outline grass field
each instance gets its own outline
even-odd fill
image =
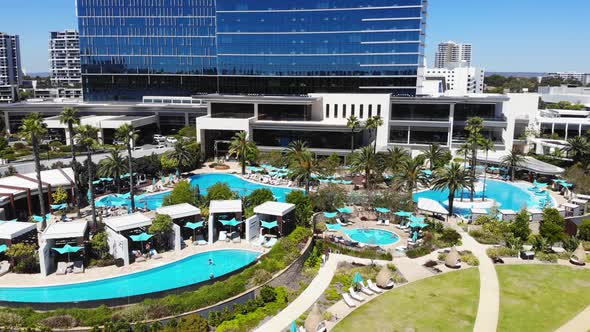
[[[407,328],[413,328],[417,331],[472,331],[476,317],[479,298],[479,270],[473,268],[426,279],[393,290],[379,297],[356,310],[337,325],[333,331],[348,331],[352,332],[371,331],[403,331]]]
[[[532,332],[553,331],[568,321],[590,304],[590,272],[586,269],[578,269],[562,266],[534,265],[524,265],[508,266],[496,266],[500,283],[500,314],[498,331],[528,331]]]

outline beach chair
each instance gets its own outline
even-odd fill
[[[73,273],[76,274],[84,273],[84,265],[82,261],[75,261],[73,265]]]
[[[257,240],[250,242],[255,246],[262,246],[266,243],[266,239],[264,235],[259,235],[259,237]]]
[[[343,293],[342,296],[344,301],[348,306],[353,308],[357,306],[356,304],[350,296],[349,294],[345,293]]]
[[[0,262],[0,276],[2,276],[8,273],[10,269],[10,263],[7,261],[4,261]]]
[[[57,275],[65,275],[67,272],[68,264],[65,262],[58,262],[57,269],[55,273]]]
[[[228,241],[227,232],[228,231],[221,231],[219,232],[219,236],[218,240],[221,241]]]
[[[193,243],[197,245],[206,245],[207,243],[204,238],[203,235],[198,235],[197,234],[196,239]]]
[[[352,223],[343,222],[339,219],[341,218],[336,218],[337,223],[345,227],[351,225]]]
[[[361,292],[365,294],[370,296],[375,295],[375,292],[374,292],[370,289],[364,285],[364,282],[359,282],[359,284],[361,287]]]
[[[349,287],[349,293],[351,297],[352,298],[357,301],[362,302],[366,299],[360,294],[356,293],[353,287]]]
[[[276,238],[271,238],[271,239],[267,241],[267,242],[263,244],[263,247],[270,248],[275,245],[278,241]]]
[[[368,279],[367,281],[368,287],[369,289],[378,294],[383,292],[383,290],[382,290],[373,283],[371,279]]]
[[[238,232],[234,232],[231,234],[232,242],[235,243],[241,243],[241,237],[239,233]]]

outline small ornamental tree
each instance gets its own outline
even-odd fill
[[[517,215],[514,221],[510,224],[510,229],[515,238],[519,238],[523,241],[527,241],[531,233],[531,229],[529,227],[529,222],[530,218],[529,213],[525,210],[521,210]]]
[[[62,187],[58,187],[58,189],[54,192],[52,194],[53,204],[59,204],[66,203],[68,200],[68,194],[66,190]]]
[[[210,201],[215,200],[227,200],[234,199],[238,196],[231,189],[227,183],[220,182],[215,184],[207,189],[207,192],[205,205],[208,206]]]
[[[265,188],[261,188],[253,191],[245,199],[244,205],[245,207],[245,215],[247,219],[254,214],[253,211],[254,207],[262,204],[268,201],[276,201],[273,192],[269,189]]]
[[[7,251],[6,250],[6,255],[14,261],[13,271],[16,273],[35,273],[39,271],[38,254],[37,250],[33,244],[21,243],[11,245]]]
[[[309,196],[305,195],[304,191],[297,190],[293,190],[287,195],[286,200],[287,203],[295,204],[295,218],[298,225],[307,226],[309,225],[310,219],[313,214],[312,202]]]
[[[189,182],[185,181],[181,181],[174,186],[174,188],[169,195],[165,197],[163,202],[163,206],[175,205],[185,203],[191,204],[196,206],[198,202],[197,201],[197,194],[196,190],[192,188]]]
[[[173,222],[171,217],[169,215],[157,214],[153,220],[152,224],[147,231],[151,234],[156,238],[156,242],[159,248],[163,248],[167,250],[169,248],[168,241],[168,236],[172,229]]]
[[[578,237],[582,240],[586,241],[590,241],[590,219],[585,219],[587,220],[583,220],[581,224],[578,228]]]

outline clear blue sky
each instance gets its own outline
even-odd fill
[[[556,1],[534,0],[430,0],[427,36],[427,52],[428,62],[432,63],[436,46],[440,41],[452,40],[460,42],[471,42],[474,46],[474,63],[483,66],[490,71],[583,71],[590,72],[590,29],[587,23],[590,6],[590,0],[566,0]],[[49,31],[77,27],[75,15],[75,0],[2,0],[2,13],[0,13],[0,31],[20,35],[24,68],[29,72],[48,72],[48,41]]]

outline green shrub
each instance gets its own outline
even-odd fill
[[[178,321],[174,321],[174,324],[169,323],[160,331],[164,332],[209,332],[209,326],[207,320],[197,314],[193,314],[182,318]],[[152,330],[153,332],[153,325]]]
[[[373,248],[366,247],[362,249],[358,250],[354,249],[331,242],[327,241],[323,241],[322,244],[325,248],[333,249],[331,250],[334,251],[338,250],[342,254],[362,258],[370,259],[387,260],[392,260],[392,255],[388,252]]]
[[[169,215],[156,214],[148,230],[149,233],[154,235],[158,248],[162,248],[165,250],[169,250],[169,245],[168,236],[172,230],[173,220]]]
[[[22,326],[24,322],[21,316],[15,313],[7,312],[0,312],[0,326],[4,327],[13,328]]]
[[[424,256],[428,254],[432,251],[430,247],[424,246],[420,246],[407,250],[406,252],[406,256],[410,258],[415,258]]]
[[[277,299],[277,294],[274,288],[270,286],[265,286],[260,289],[260,296],[263,302],[266,303],[273,302]]]
[[[470,252],[466,251],[460,253],[461,261],[471,266],[477,266],[479,265],[479,261],[477,257]]]
[[[186,203],[194,205],[198,205],[196,189],[192,188],[189,182],[185,181],[181,181],[176,184],[170,194],[164,198],[163,202],[163,206],[175,205],[183,203]],[[213,186],[212,187],[216,186],[217,184]]]
[[[270,189],[264,188],[260,188],[253,191],[245,198],[244,203],[245,217],[248,218],[254,215],[253,209],[257,206],[262,204],[268,201],[276,201],[273,193]]]
[[[511,257],[518,257],[519,253],[519,249],[512,249],[504,247],[499,247],[501,248],[488,248],[486,252],[487,252],[487,254],[490,258]]]
[[[336,211],[336,209],[341,207],[344,205],[346,196],[346,191],[340,186],[334,184],[330,184],[325,186],[318,190],[319,191],[311,196],[314,206],[314,211]]]
[[[231,189],[227,183],[216,183],[207,189],[207,195],[205,200],[204,205],[208,206],[212,200],[227,200],[234,199],[239,196],[230,190]]]
[[[39,323],[42,325],[52,329],[63,329],[72,328],[78,326],[78,320],[70,315],[59,315],[57,316],[52,316],[44,319]]]
[[[585,219],[587,220],[583,220],[581,224],[578,228],[578,237],[582,240],[586,241],[590,241],[590,219]]]
[[[537,259],[544,262],[557,263],[559,256],[559,255],[552,253],[536,252],[536,254],[535,254]]]
[[[447,244],[448,247],[457,245],[459,244],[461,239],[461,235],[455,230],[451,228],[444,228],[441,234],[439,239]]]
[[[306,195],[303,191],[297,190],[292,190],[286,197],[286,202],[288,203],[295,204],[295,218],[298,225],[305,226],[309,226],[310,222],[310,219],[313,214],[312,202],[310,197]]]
[[[35,273],[39,271],[39,263],[38,252],[33,244],[22,243],[18,243],[9,247],[9,248],[6,252],[6,256],[14,260],[15,264],[12,268],[13,272],[18,273]]]

